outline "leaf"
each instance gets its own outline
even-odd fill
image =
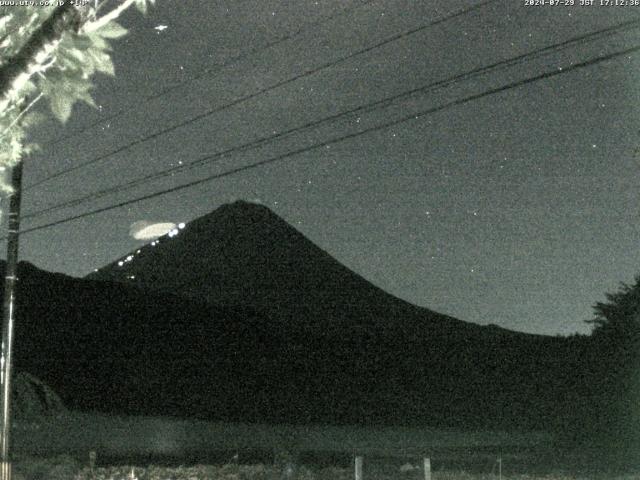
[[[143,14],[146,14],[147,12],[147,0],[136,0],[135,4],[136,8]]]
[[[7,14],[0,17],[0,32],[4,35],[7,29],[7,25],[11,19],[12,18],[10,14]]]
[[[96,32],[91,32],[85,35],[87,37],[93,42],[94,47],[104,51],[110,51],[111,49],[109,45],[106,40],[102,37]]]
[[[75,35],[73,36],[65,36],[65,41],[64,39],[60,46],[62,47],[66,47],[65,42],[66,39],[72,46],[74,48],[80,51],[85,51],[94,46],[94,43],[90,37],[86,35]]]
[[[87,104],[94,108],[98,108],[94,100],[91,95],[87,89],[78,93],[77,99],[83,101]]]
[[[42,151],[41,146],[35,143],[29,143],[23,147],[23,154],[29,156],[35,154],[33,153],[38,153]]]
[[[129,31],[114,21],[111,21],[96,31],[99,35],[105,38],[112,39],[117,39],[125,36]]]
[[[92,85],[88,78],[75,76],[67,79],[65,83],[55,82],[57,83],[45,82],[42,86],[43,94],[48,95],[50,102],[51,109],[56,118],[63,123],[67,121],[72,111],[74,104],[78,101],[82,101],[95,108],[96,106],[95,102],[91,96],[90,92]]]
[[[37,78],[38,82],[38,87],[41,92],[43,96],[47,97],[51,94],[51,90],[56,88],[55,85],[66,81],[66,77],[62,71],[58,68],[51,68],[42,76]]]
[[[25,115],[21,121],[21,128],[28,129],[42,123],[46,119],[45,115],[39,112],[34,112],[33,111]]]
[[[67,96],[59,92],[51,94],[50,99],[50,104],[52,112],[57,119],[62,123],[66,123],[70,116],[72,109],[74,101],[71,97]]]
[[[115,74],[113,63],[109,54],[106,53],[97,49],[93,49],[89,51],[89,52],[93,60],[93,64],[96,70],[112,76],[116,75]]]
[[[57,68],[52,69],[46,74],[49,78],[49,72],[57,70],[63,73],[64,78],[84,77],[91,76],[95,71],[95,61],[92,55],[92,49],[89,49],[84,52],[71,47],[59,50],[57,58]]]

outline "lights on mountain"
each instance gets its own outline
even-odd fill
[[[169,238],[176,236],[180,233],[180,230],[184,229],[186,225],[184,222],[182,222],[178,224],[177,227],[171,229],[167,234]]]
[[[134,259],[134,255],[132,253],[122,260],[119,260],[118,262],[118,266],[121,267],[125,265],[123,264],[130,262]]]

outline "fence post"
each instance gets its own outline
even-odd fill
[[[423,459],[424,479],[425,480],[431,480],[431,465],[430,458],[428,457],[424,457]]]
[[[498,466],[499,480],[502,480],[502,458],[500,455],[498,458]]]
[[[363,480],[363,457],[361,456],[356,456],[355,459],[355,480]]]

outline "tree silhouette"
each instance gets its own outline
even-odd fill
[[[593,334],[596,336],[602,335],[613,337],[627,338],[631,340],[637,339],[638,334],[640,331],[640,275],[635,276],[635,284],[631,285],[622,283],[619,291],[615,293],[610,293],[606,294],[607,302],[598,302],[594,307],[595,315],[594,319],[587,321],[595,326]]]
[[[584,433],[594,443],[605,447],[607,454],[622,462],[639,464],[640,458],[640,274],[632,285],[622,283],[618,292],[606,294],[607,302],[598,302],[594,307],[594,319],[587,321],[595,326],[590,341],[590,349],[584,371],[584,376],[588,386],[586,393],[591,404],[590,417],[586,419],[588,427]]]

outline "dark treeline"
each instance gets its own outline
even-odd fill
[[[577,446],[592,449],[615,461],[640,465],[640,274],[632,285],[622,284],[618,292],[606,294],[607,301],[598,303],[594,306],[593,331],[591,335],[581,340],[585,349],[584,362],[575,373],[580,389],[568,394],[573,398],[566,404],[568,408],[564,428],[559,430],[561,437]]]

